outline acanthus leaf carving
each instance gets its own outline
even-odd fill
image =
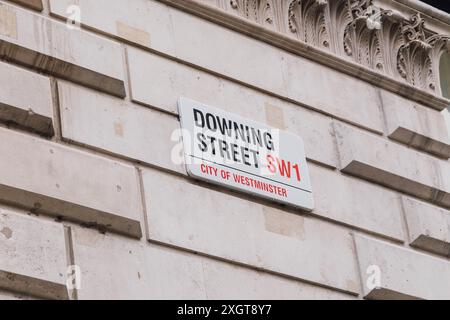
[[[351,60],[366,67],[405,82],[437,95],[441,92],[438,79],[439,69],[439,62],[442,52],[449,49],[450,37],[433,33],[425,27],[425,21],[419,13],[412,15],[410,19],[405,19],[403,15],[374,6],[374,0],[217,0],[218,6],[232,11],[242,17],[256,23],[266,28],[286,34],[312,46],[329,51],[343,58]]]
[[[275,7],[272,0],[230,0],[230,6],[239,13],[238,14],[252,21],[265,25],[270,25],[273,29],[275,21]]]
[[[354,61],[372,69],[383,71],[385,67],[385,61],[382,48],[381,35],[382,22],[385,17],[390,15],[391,11],[381,10],[382,9],[375,10],[372,0],[350,0],[350,10],[352,21],[345,27],[343,43],[345,52],[348,56],[352,57]]]
[[[288,9],[288,24],[290,32],[295,33],[299,39],[309,44],[323,48],[329,48],[330,42],[328,29],[325,17],[325,11],[328,1],[326,0],[291,0]]]
[[[351,23],[353,19],[352,18],[349,4],[349,0],[334,0],[329,2],[328,11],[328,22],[330,26],[329,29],[334,31],[330,35],[333,50],[337,55],[343,56],[346,54],[347,46],[348,44],[343,41],[345,37],[345,30],[349,23]]]
[[[436,88],[436,81],[433,69],[433,65],[431,57],[433,46],[428,42],[424,26],[425,22],[419,13],[414,15],[413,15],[409,21],[403,21],[401,31],[401,33],[404,39],[404,43],[398,51],[397,66],[398,71],[401,77],[405,79],[408,83],[425,90],[434,92]]]
[[[431,75],[429,79],[429,85],[432,90],[436,91],[440,94],[442,94],[442,89],[440,83],[437,78],[440,70],[440,62],[443,52],[450,52],[450,36],[435,34],[427,39],[427,43],[431,46],[430,59],[431,67],[430,69]]]
[[[402,27],[402,18],[399,16],[393,15],[388,16],[383,22],[382,28],[380,31],[380,38],[382,44],[383,56],[385,63],[385,67],[384,72],[389,75],[399,80],[404,79],[399,75],[398,68],[398,52],[405,42],[404,38],[401,33]]]

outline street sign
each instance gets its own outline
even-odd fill
[[[180,98],[178,103],[182,132],[185,161],[188,174],[194,178],[213,183],[309,211],[314,208],[314,203],[309,173],[302,139],[295,135],[237,115],[185,98]]]

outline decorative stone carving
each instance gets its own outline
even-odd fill
[[[291,0],[288,9],[288,24],[290,32],[295,33],[300,40],[312,45],[328,49],[330,45],[329,33],[327,23],[325,17],[325,11],[328,1],[326,0]]]
[[[243,17],[272,30],[293,35],[299,40],[321,49],[329,51],[343,58],[352,60],[364,66],[408,83],[434,94],[441,94],[440,84],[438,80],[439,68],[439,61],[443,52],[449,49],[450,37],[433,33],[425,28],[425,23],[420,14],[415,14],[409,19],[405,19],[401,16],[389,11],[374,7],[373,0],[217,0],[228,5],[218,5],[228,8]]]
[[[438,75],[439,75],[441,58],[444,52],[450,52],[450,36],[438,35],[435,34],[427,39],[428,44],[432,47],[430,54],[431,66],[431,72],[435,75],[431,78],[435,81],[429,85],[433,86],[430,89],[434,89],[437,93],[442,95],[442,90]]]
[[[250,20],[267,26],[268,25],[273,29],[275,18],[275,7],[272,0],[230,0],[230,5],[232,9],[237,10],[238,14]]]
[[[401,33],[402,27],[402,19],[400,16],[390,15],[386,15],[382,22],[382,27],[379,33],[382,52],[383,53],[384,67],[383,71],[387,74],[397,79],[403,79],[400,75],[398,71],[398,52],[405,42],[404,38]]]
[[[382,48],[382,44],[380,40],[380,31],[383,17],[390,14],[388,11],[380,10],[378,11],[374,10],[372,0],[357,0],[355,1],[351,1],[350,9],[352,18],[352,22],[346,26],[344,34],[344,48],[347,55],[352,57],[356,62],[372,69],[380,70],[384,70],[384,62]]]
[[[332,44],[333,52],[341,56],[346,56],[346,51],[344,39],[345,37],[345,30],[348,24],[352,22],[352,19],[349,2],[348,0],[334,0],[329,2],[328,12],[328,16],[329,30],[333,31],[330,35]]]
[[[439,64],[440,58],[443,52],[448,49],[448,45],[450,37],[446,36],[433,34],[425,29],[425,22],[419,14],[414,14],[409,21],[403,21],[401,32],[404,39],[404,44],[399,48],[398,53],[397,66],[399,74],[409,83],[422,89],[435,93],[441,93],[438,79],[439,71]]]
[[[397,68],[400,75],[403,78],[409,83],[420,88],[433,91],[435,90],[435,82],[433,78],[432,66],[430,57],[431,45],[427,43],[424,28],[424,21],[419,14],[416,14],[408,21],[403,22],[401,32],[404,38],[404,43],[400,48],[398,52],[397,64]]]

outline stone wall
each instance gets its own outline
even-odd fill
[[[448,48],[449,24],[400,1],[315,1],[129,0],[0,0],[0,299],[364,299],[450,299],[450,175],[450,139],[442,112],[450,102],[441,97],[436,68],[440,54]],[[188,178],[185,166],[172,160],[181,143],[174,133],[179,127],[177,100],[181,95],[301,136],[304,140],[316,205],[312,214]],[[375,4],[382,8],[382,29],[368,29],[366,9]],[[81,26],[73,19],[80,12]]]

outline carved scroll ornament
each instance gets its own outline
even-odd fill
[[[419,88],[438,95],[441,94],[439,82],[439,61],[443,52],[449,50],[450,37],[436,34],[426,29],[424,20],[420,14],[415,14],[407,20],[381,8],[376,8],[373,4],[373,0],[217,0],[218,4],[222,1],[228,1],[220,5],[244,18],[276,31],[284,33],[308,44],[333,53],[345,59],[349,59],[364,66],[406,82]]]

